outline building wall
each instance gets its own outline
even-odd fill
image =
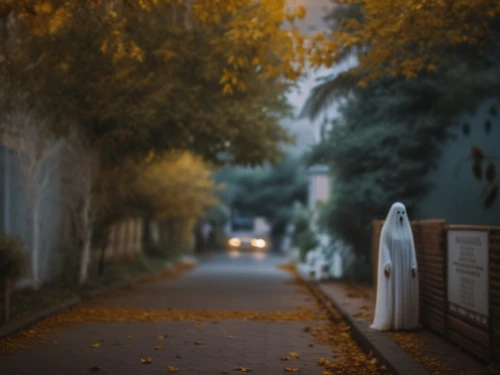
[[[30,260],[32,242],[31,217],[25,193],[25,187],[22,180],[22,172],[17,154],[13,151],[0,144],[0,172],[2,176],[2,189],[0,190],[1,226],[0,230],[4,233],[22,238],[26,254]],[[50,279],[52,275],[58,272],[59,263],[56,254],[59,244],[61,206],[59,190],[59,172],[57,166],[57,154],[46,162],[45,167],[50,168],[48,184],[41,197],[39,208],[39,223],[41,236],[40,271],[40,277],[43,282]],[[29,275],[19,281],[19,285],[26,285],[30,279]]]
[[[328,167],[324,167],[319,170],[310,169],[310,173],[309,182],[309,190],[308,205],[309,209],[314,210],[317,206],[318,203],[322,203],[327,202],[330,196],[330,186],[328,172]]]
[[[475,114],[462,115],[457,121],[457,127],[453,133],[457,138],[448,142],[443,149],[443,154],[437,169],[428,176],[429,181],[435,185],[434,189],[420,206],[419,218],[439,218],[444,219],[451,224],[484,225],[500,226],[500,198],[490,210],[483,209],[483,201],[480,197],[483,190],[487,185],[484,179],[480,182],[473,177],[472,170],[472,164],[470,160],[461,164],[462,160],[469,156],[471,147],[476,146],[482,147],[486,154],[496,158],[497,176],[500,175],[500,100],[488,100],[481,105]],[[470,132],[467,136],[462,129],[465,124],[470,124]],[[491,124],[490,134],[485,133],[485,125],[488,120]],[[496,108],[497,115],[491,108]],[[500,183],[500,178],[496,178]]]

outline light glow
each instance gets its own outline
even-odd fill
[[[262,239],[254,239],[251,241],[251,245],[258,248],[264,248],[266,245],[266,241]]]
[[[228,242],[230,246],[237,247],[238,247],[242,244],[241,243],[240,239],[236,238],[231,238]]]

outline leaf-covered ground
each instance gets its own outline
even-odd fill
[[[241,321],[279,325],[272,329],[279,332],[290,324],[304,324],[300,334],[311,338],[308,348],[317,345],[329,345],[332,354],[316,358],[314,365],[319,367],[324,375],[333,374],[387,374],[387,370],[378,364],[375,358],[365,355],[353,340],[348,326],[340,320],[340,315],[334,316],[333,321],[319,303],[292,310],[288,309],[271,311],[239,310],[211,310],[207,309],[189,310],[176,308],[160,309],[143,309],[132,306],[115,306],[106,304],[106,299],[115,297],[118,293],[114,293],[102,298],[87,302],[37,323],[28,329],[4,340],[0,343],[0,356],[5,356],[27,348],[32,345],[49,344],[48,340],[59,332],[90,324],[132,324],[144,323],[159,324],[166,322],[192,323],[201,329],[223,323]],[[310,373],[302,358],[308,354],[298,350],[285,352],[271,360],[280,362],[283,373]],[[162,353],[167,350],[169,333],[157,335],[151,343],[151,352],[137,359],[139,364],[151,366],[157,364],[155,353]],[[228,369],[227,373],[242,372],[256,372],[257,370],[247,365],[244,358],[240,358],[241,365]],[[293,282],[297,294],[311,297],[309,290],[296,278]],[[103,349],[102,345],[113,345],[96,339],[85,346],[96,353]],[[174,363],[169,363],[166,372],[181,372],[185,370]],[[194,340],[191,345],[203,348],[214,344],[203,340]],[[88,369],[95,371],[104,371],[99,363],[89,363]],[[295,273],[294,266],[280,265],[280,269]],[[241,338],[228,333],[224,336],[235,343]],[[131,342],[136,338],[131,335],[126,338]],[[177,359],[184,357],[181,353],[176,353]],[[161,281],[162,277],[157,277],[153,281]],[[162,276],[171,277],[171,272]],[[148,299],[147,294],[139,296]],[[122,294],[129,293],[122,290]]]
[[[453,374],[460,373],[461,375],[498,374],[497,369],[491,365],[487,367],[470,359],[466,362],[456,361],[456,359],[461,357],[462,353],[458,350],[452,353],[445,349],[440,341],[441,339],[437,337],[432,333],[425,330],[413,332],[387,332],[387,335],[394,341],[401,346],[402,349],[425,367],[432,375]],[[373,321],[375,301],[375,293],[374,289],[370,287],[340,282],[331,285],[331,287],[343,302],[349,302],[348,312],[355,318],[371,323]],[[467,365],[467,369],[462,369],[463,365]]]
[[[79,291],[75,288],[69,287],[66,282],[58,281],[43,286],[40,290],[36,291],[29,287],[17,291],[12,295],[11,318],[13,320],[22,318],[33,313],[53,306],[75,297],[79,296]],[[129,280],[136,277],[160,270],[165,265],[165,259],[148,258],[142,257],[141,258],[126,262],[112,263],[106,266],[104,275],[100,278],[97,274],[97,270],[93,266],[88,285],[83,288],[84,291],[91,291]],[[170,275],[174,276],[176,272],[181,272],[188,269],[193,266],[186,264],[177,266],[174,271],[174,269],[167,271],[161,277]]]

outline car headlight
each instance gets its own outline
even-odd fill
[[[251,242],[252,246],[259,248],[264,248],[266,245],[266,241],[262,239],[253,239]]]
[[[240,246],[241,242],[240,239],[236,238],[232,238],[228,241],[229,245],[236,247]]]

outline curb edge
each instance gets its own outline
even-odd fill
[[[406,352],[396,343],[392,339],[382,332],[371,330],[366,323],[356,321],[351,315],[346,312],[336,300],[327,294],[321,284],[309,281],[302,274],[297,268],[297,273],[301,280],[310,288],[314,289],[317,294],[321,295],[323,300],[319,302],[325,305],[325,301],[329,302],[330,306],[325,306],[332,319],[337,320],[337,319],[330,310],[332,306],[341,316],[351,329],[352,336],[355,341],[367,355],[370,351],[378,362],[386,366],[390,373],[394,375],[430,375],[430,372]],[[378,346],[385,346],[387,344],[388,350],[381,350]],[[397,361],[389,359],[389,352],[391,353],[390,357],[397,358]]]

